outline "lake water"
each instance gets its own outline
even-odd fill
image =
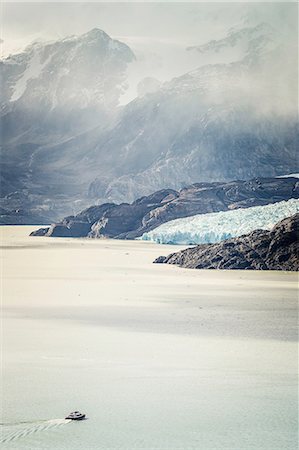
[[[5,449],[110,450],[290,450],[297,449],[297,293],[297,275],[293,273],[238,271],[201,271],[181,269],[173,266],[152,264],[153,258],[180,249],[146,242],[28,237],[29,232],[36,227],[1,227],[3,369],[2,374],[2,444]],[[74,409],[86,413],[88,420],[77,422],[65,421],[64,417]]]

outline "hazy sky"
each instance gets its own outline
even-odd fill
[[[201,2],[191,3],[162,2],[158,3],[112,2],[93,2],[85,3],[63,2],[40,2],[2,2],[1,7],[2,38],[4,42],[2,51],[3,55],[23,49],[25,45],[36,39],[51,40],[74,34],[81,34],[95,27],[101,28],[113,37],[117,37],[132,45],[158,44],[196,45],[212,39],[221,38],[229,27],[238,26],[241,20],[254,21],[267,21],[287,30],[294,26],[297,19],[296,3],[282,2],[265,2],[259,3],[245,2],[227,3],[229,2],[207,3]]]
[[[297,43],[298,4],[289,2],[208,2],[190,2],[186,3],[170,2],[151,3],[123,2],[90,2],[86,3],[72,2],[38,2],[1,2],[1,13],[2,33],[0,37],[4,42],[0,44],[3,57],[22,50],[34,40],[56,40],[71,35],[84,33],[96,27],[102,29],[112,37],[127,43],[134,52],[137,58],[136,62],[130,65],[128,72],[129,88],[121,99],[121,103],[126,103],[136,96],[138,83],[147,76],[154,77],[163,82],[199,67],[200,63],[200,53],[185,51],[188,46],[203,44],[212,39],[222,39],[229,30],[252,26],[265,21],[272,25],[286,42],[292,41]]]

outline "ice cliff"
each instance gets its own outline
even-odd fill
[[[285,218],[293,215],[299,211],[299,200],[294,199],[289,200],[267,205],[221,212],[197,215],[186,218],[178,219],[165,223],[151,231],[143,234],[141,239],[163,244],[194,244],[215,243],[227,239],[249,233],[257,229],[270,230],[278,222]]]

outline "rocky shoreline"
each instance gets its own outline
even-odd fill
[[[299,183],[297,178],[257,178],[247,181],[218,182],[208,183],[197,183],[177,191],[170,189],[164,189],[139,199],[130,204],[126,203],[119,204],[107,203],[91,207],[74,216],[69,216],[47,228],[42,228],[31,233],[32,236],[75,237],[134,239],[166,222],[179,218],[189,217],[193,215],[266,205],[293,198],[299,198]]]
[[[299,271],[299,213],[293,216],[285,219],[278,223],[271,231],[261,230],[256,230],[249,234],[236,238],[229,239],[215,244],[204,244],[165,256],[160,256],[153,263],[158,263],[179,265],[180,267],[198,269],[236,269]]]

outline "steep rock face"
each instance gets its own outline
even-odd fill
[[[257,230],[249,234],[236,238],[230,239],[214,244],[204,244],[172,254],[166,257],[159,257],[153,262],[160,263],[175,264],[185,268],[206,269],[237,269],[272,270],[279,270],[298,271],[299,267],[299,213],[280,222],[271,231]]]
[[[112,127],[116,118],[120,96],[126,89],[127,67],[136,57],[127,45],[111,38],[102,30],[94,29],[80,36],[72,36],[55,42],[31,44],[23,53],[10,56],[0,61],[1,93],[1,110],[0,117],[1,139],[1,206],[8,211],[7,217],[3,216],[2,223],[13,218],[17,223],[27,219],[16,212],[21,208],[26,210],[26,217],[33,219],[38,215],[47,222],[49,217],[55,220],[59,217],[61,207],[69,212],[73,210],[74,200],[78,201],[77,210],[89,203],[84,196],[92,179],[88,176],[86,148],[90,148],[107,126]],[[18,198],[11,198],[11,194],[17,194]]]
[[[48,236],[99,237],[103,236],[130,239],[135,238],[165,222],[178,218],[211,212],[225,211],[231,209],[248,207],[268,204],[299,197],[299,184],[297,178],[281,178],[257,179],[249,181],[236,181],[228,183],[198,183],[183,189],[179,192],[171,189],[162,190],[148,196],[140,198],[131,204],[122,204],[118,205],[110,203],[92,207],[75,216],[66,217],[62,222],[52,226],[45,232]],[[42,231],[32,232],[32,235],[41,235]]]
[[[127,65],[135,59],[134,55],[128,46],[120,41],[114,40],[103,31],[99,29],[94,29],[80,36],[71,36],[55,42],[43,43],[35,43],[27,47],[23,53],[12,55],[0,61],[1,78],[3,91],[1,107],[2,120],[9,127],[5,131],[4,137],[8,140],[17,136],[20,131],[30,134],[28,124],[38,120],[38,127],[45,121],[47,130],[39,129],[39,133],[44,130],[48,135],[50,131],[63,134],[81,123],[84,130],[84,122],[88,129],[99,124],[101,116],[110,115],[109,111],[114,110],[118,105],[119,96],[125,90],[126,74]],[[13,116],[22,114],[28,110],[31,115],[24,118],[21,123],[11,123]],[[60,124],[61,119],[67,120],[68,124]],[[86,117],[80,115],[83,110]],[[98,117],[91,116],[96,112]]]

